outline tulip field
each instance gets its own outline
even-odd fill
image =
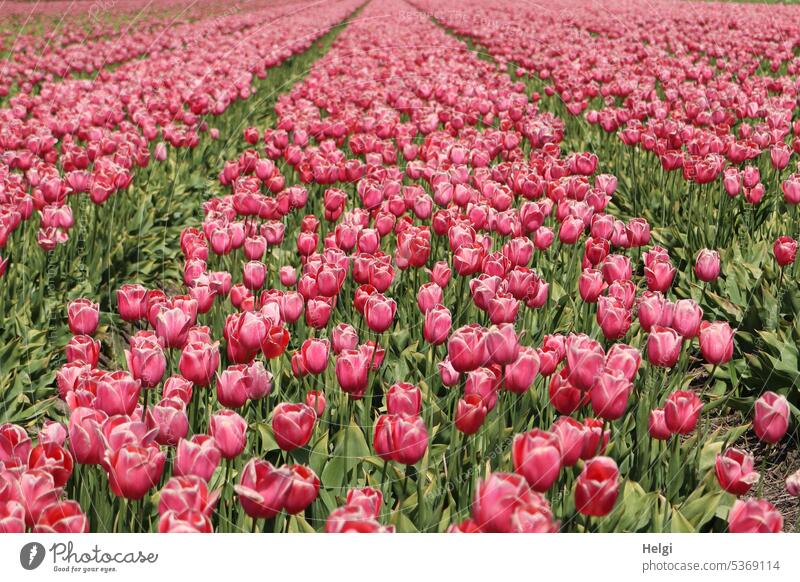
[[[800,285],[797,262],[800,208],[800,5],[665,0],[553,0],[543,5],[512,0],[249,0],[237,2],[117,0],[28,2],[0,4],[0,532],[409,533],[800,532]]]

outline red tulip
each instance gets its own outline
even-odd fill
[[[61,501],[50,506],[41,513],[33,529],[35,533],[89,533],[89,520],[83,512],[78,502],[74,501]]]
[[[457,404],[456,415],[454,420],[456,428],[463,433],[467,435],[473,434],[479,430],[483,423],[488,411],[480,395],[472,394],[460,399]]]
[[[591,516],[604,516],[612,510],[617,498],[619,490],[619,472],[615,461],[608,457],[595,457],[586,463],[576,482],[575,493],[575,504],[577,509],[581,514]]]
[[[72,474],[73,468],[73,459],[69,452],[60,445],[55,443],[43,443],[38,445],[31,450],[27,466],[31,469],[41,469],[49,473],[53,476],[54,483],[56,487],[63,487],[69,480]]]
[[[18,465],[27,463],[33,443],[24,428],[14,424],[7,423],[0,426],[0,462],[12,465]]]

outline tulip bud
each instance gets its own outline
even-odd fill
[[[720,257],[718,251],[706,249],[701,249],[696,256],[694,268],[696,276],[702,281],[707,282],[711,282],[717,279],[720,273]]]

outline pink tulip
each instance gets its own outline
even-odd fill
[[[157,386],[161,381],[166,370],[167,363],[165,355],[161,346],[157,341],[150,341],[146,340],[142,341],[135,341],[135,336],[131,338],[131,350],[125,350],[125,354],[128,368],[133,378],[139,380],[143,386],[147,388]]]
[[[181,353],[179,364],[179,368],[183,376],[192,382],[197,386],[208,386],[215,375],[216,371],[219,366],[219,355],[218,342],[211,344],[203,342],[191,342],[186,344]]]
[[[597,415],[608,420],[615,420],[622,417],[627,409],[628,399],[633,390],[633,384],[619,371],[606,370],[598,376],[597,380],[591,389],[590,394],[592,408]]]
[[[141,499],[151,488],[155,486],[161,477],[166,457],[155,445],[139,446],[132,444],[126,444],[118,449],[108,451],[103,465],[108,474],[111,490],[117,496],[135,500]]]
[[[239,415],[231,410],[223,410],[211,415],[209,425],[210,433],[213,438],[222,457],[226,459],[233,459],[243,452],[246,446],[246,440],[247,422]]]
[[[557,436],[551,433],[537,429],[528,432],[516,435],[512,447],[512,456],[516,472],[524,476],[531,488],[535,491],[544,492],[548,490],[557,479],[560,471],[562,454],[560,448],[560,442]]]
[[[480,395],[472,394],[458,400],[454,422],[457,429],[467,435],[473,434],[479,430],[483,423],[488,411]]]
[[[720,259],[719,254],[716,250],[701,249],[695,258],[695,263],[694,268],[696,276],[702,281],[707,282],[711,282],[717,279],[720,273]]]
[[[663,408],[656,408],[650,412],[648,427],[649,433],[652,438],[659,440],[668,440],[672,435],[672,433],[668,427],[666,422],[665,413]]]
[[[357,348],[359,340],[357,333],[354,327],[346,323],[340,323],[332,330],[332,342],[334,353],[338,355],[340,353],[345,350],[352,350]]]
[[[678,332],[672,328],[657,326],[653,326],[650,331],[647,342],[647,354],[649,362],[655,366],[666,368],[672,368],[677,362],[681,352],[682,344],[682,338]]]
[[[139,285],[125,284],[117,292],[117,305],[119,313],[123,320],[131,322],[137,321],[145,317],[147,309],[147,291],[143,286]]]
[[[690,339],[694,337],[698,334],[702,320],[703,312],[699,305],[691,299],[683,299],[675,302],[673,311],[672,326],[684,339]]]
[[[702,403],[698,396],[692,392],[688,391],[676,391],[668,396],[664,406],[664,415],[667,426],[671,433],[684,434],[688,434],[693,431],[697,423],[702,407]]]
[[[728,517],[728,524],[730,533],[779,533],[783,527],[783,519],[781,515],[773,505],[764,499],[748,499],[746,500],[737,500],[730,510]]]
[[[90,301],[89,299],[81,298],[70,302],[68,306],[68,319],[71,332],[76,335],[93,335],[98,325],[99,319],[99,305]]]
[[[452,322],[451,314],[449,310],[441,304],[437,304],[426,311],[424,316],[423,337],[429,344],[438,345],[443,343],[449,338]]]
[[[789,405],[786,398],[771,391],[767,391],[760,396],[756,402],[753,423],[753,429],[759,439],[770,444],[779,442],[785,435],[788,429],[789,421]]]
[[[561,466],[574,466],[580,458],[584,447],[586,428],[584,424],[568,416],[560,416],[553,424],[551,431],[558,439],[561,453]]]
[[[317,375],[323,373],[327,367],[329,354],[330,342],[326,339],[322,339],[308,338],[302,345],[301,352],[305,369],[310,373]]]
[[[485,339],[486,348],[490,359],[499,365],[503,365],[510,364],[516,360],[520,351],[517,335],[513,324],[507,323],[491,326],[486,334]]]
[[[700,327],[699,336],[699,342],[702,354],[706,361],[714,365],[719,365],[727,363],[732,357],[733,353],[733,340],[734,332],[726,322],[711,322],[703,321]]]
[[[335,368],[336,377],[340,387],[345,392],[353,399],[360,399],[364,394],[366,390],[369,370],[371,361],[374,356],[367,356],[362,351],[352,350],[344,350],[336,357]]]
[[[418,387],[408,383],[403,382],[399,382],[392,385],[386,394],[387,413],[400,415],[415,416],[420,413],[422,405],[422,393]]]
[[[87,364],[94,368],[96,367],[99,360],[101,346],[100,342],[86,335],[76,335],[71,338],[65,349],[67,362],[82,362]]]
[[[283,450],[290,451],[306,445],[310,440],[316,420],[316,415],[313,409],[305,404],[299,404],[283,402],[276,406],[273,413],[272,423],[273,433],[276,441]]]
[[[779,266],[783,267],[794,263],[796,258],[798,245],[796,240],[788,236],[780,236],[775,242],[773,246],[773,252],[776,260]]]
[[[753,456],[739,449],[731,448],[716,456],[715,468],[716,476],[722,489],[737,496],[745,495],[754,484],[759,481],[760,475],[754,469],[754,461]]]
[[[285,506],[287,497],[292,486],[293,477],[292,473],[287,467],[277,468],[272,466],[269,462],[259,459],[251,459],[242,470],[239,482],[234,488],[245,512],[253,518],[269,519],[275,517]]]
[[[506,473],[492,473],[486,479],[479,482],[475,494],[473,505],[473,517],[476,525],[483,531],[499,533],[512,532],[554,532],[557,527],[548,503],[543,496],[529,488],[525,480],[521,475]]]
[[[395,316],[396,308],[395,300],[384,297],[381,293],[375,293],[368,298],[364,306],[364,318],[369,328],[376,333],[384,333],[392,324]]]
[[[178,442],[174,466],[174,475],[181,476],[195,475],[209,482],[220,461],[221,455],[213,438],[207,435],[195,434],[188,440],[181,438]]]

